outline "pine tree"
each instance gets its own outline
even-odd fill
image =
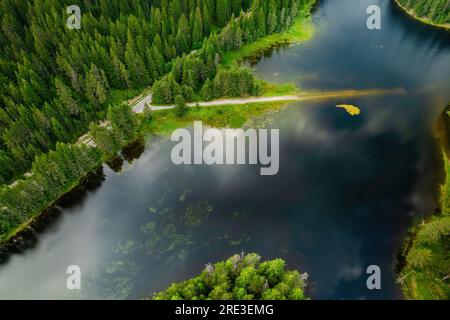
[[[93,105],[97,106],[101,105],[106,101],[107,97],[107,87],[106,76],[102,75],[102,71],[98,69],[96,65],[92,64],[90,70],[86,76],[86,93],[89,100]]]
[[[230,7],[229,0],[217,0],[216,3],[216,14],[217,24],[220,28],[221,27],[225,26],[228,21],[230,17]]]
[[[259,37],[263,37],[267,34],[266,23],[266,17],[265,12],[263,7],[260,7],[258,15],[258,35]]]
[[[195,20],[194,22],[192,39],[193,45],[193,49],[197,49],[200,48],[203,40],[203,20],[201,14],[200,9],[197,7],[195,15]]]
[[[117,105],[109,107],[108,112],[107,118],[110,122],[112,126],[116,127],[121,133],[125,140],[128,140],[132,138],[137,125],[136,120],[133,114],[129,105],[124,103]]]
[[[177,51],[179,55],[189,52],[190,48],[191,48],[190,41],[190,30],[188,22],[188,21],[183,13],[179,19],[178,26],[178,32],[176,38],[176,43]]]
[[[268,8],[267,27],[267,34],[271,34],[275,32],[276,31],[278,27],[277,16],[277,8],[275,0],[270,0],[269,3]]]
[[[92,123],[89,128],[89,132],[91,136],[94,140],[96,147],[100,149],[102,152],[108,156],[111,156],[117,153],[121,145],[121,141],[117,137],[112,134],[112,130],[110,130],[106,127],[98,125]]]
[[[62,103],[67,109],[70,115],[74,115],[75,116],[79,114],[80,112],[80,108],[78,104],[73,97],[70,88],[67,87],[61,80],[57,78],[55,81],[55,85],[58,97]]]
[[[209,101],[214,99],[214,87],[212,81],[209,79],[208,78],[202,88],[201,92],[201,96],[204,100]]]

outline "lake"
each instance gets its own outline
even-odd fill
[[[293,82],[305,90],[331,90],[385,88],[403,88],[406,94],[293,103],[280,111],[268,113],[249,126],[280,129],[280,170],[277,176],[259,176],[259,166],[176,166],[169,160],[173,144],[166,138],[151,138],[138,160],[124,161],[121,172],[115,172],[107,166],[85,193],[75,195],[58,208],[54,218],[36,233],[27,249],[8,256],[0,266],[0,298],[74,299],[134,299],[147,297],[171,284],[198,275],[207,263],[221,261],[239,252],[258,252],[265,260],[280,257],[286,260],[289,268],[309,273],[308,294],[315,299],[402,299],[401,291],[395,283],[395,271],[398,253],[408,229],[414,221],[434,211],[437,206],[435,196],[441,168],[433,128],[450,99],[450,33],[411,20],[390,1],[364,0],[319,1],[314,17],[317,28],[316,36],[308,43],[281,48],[268,53],[252,66],[256,75],[269,81]],[[82,290],[74,292],[66,289],[66,270],[69,265],[79,265],[82,272]],[[379,265],[382,272],[382,290],[368,291],[366,268],[371,265]],[[368,30],[366,8],[377,3],[382,9],[382,30]],[[352,117],[336,104],[356,104],[361,110],[361,115]]]

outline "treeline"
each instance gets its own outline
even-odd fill
[[[435,214],[428,220],[416,225],[412,230],[412,238],[404,253],[405,264],[399,276],[398,281],[402,286],[403,291],[407,299],[423,300],[450,300],[450,166],[448,152],[444,146],[443,151],[444,169],[446,173],[446,179],[444,184],[441,189],[440,200],[441,207],[440,214]],[[444,118],[446,134],[448,140],[450,137],[450,103]],[[446,147],[450,141],[440,141]]]
[[[57,143],[55,150],[37,157],[33,163],[32,168],[33,174],[23,180],[19,180],[10,186],[3,186],[0,192],[0,242],[6,240],[8,236],[22,224],[35,216],[73,187],[84,177],[101,164],[101,154],[95,149],[84,145],[76,146],[61,143]]]
[[[166,291],[156,294],[152,299],[161,300],[306,300],[304,293],[305,282],[307,278],[307,274],[303,275],[296,271],[287,271],[285,268],[285,261],[278,259],[262,262],[259,255],[253,253],[246,255],[235,255],[226,261],[213,264],[207,264],[205,269],[199,276],[179,284],[173,284]]]
[[[219,69],[222,51],[237,49],[241,46],[267,34],[283,30],[290,25],[302,6],[300,0],[241,0],[159,0],[79,1],[45,0],[28,2],[0,0],[0,44],[0,79],[2,83],[0,101],[0,184],[31,169],[32,173],[10,185],[0,186],[0,241],[23,223],[33,217],[63,194],[104,160],[116,154],[119,149],[132,140],[136,132],[136,120],[128,105],[122,104],[107,107],[109,90],[138,88],[153,84],[155,80],[168,73],[162,80],[154,83],[157,101],[173,101],[177,96],[183,100],[194,100],[198,94],[207,100],[222,96],[235,96],[259,93],[251,72],[245,69]],[[75,3],[83,9],[80,31],[66,29],[66,7]],[[89,129],[97,147],[69,145]],[[105,122],[97,125],[99,118],[106,118]]]
[[[430,19],[432,21],[439,24],[450,23],[450,1],[446,0],[397,0],[401,5],[405,7],[414,11],[417,16]]]
[[[22,1],[0,0],[0,119],[0,183],[8,181],[14,177],[27,171],[35,156],[55,148],[57,142],[72,142],[87,130],[90,123],[104,117],[110,89],[124,90],[148,86],[172,69],[172,59],[202,47],[204,37],[226,25],[233,15],[237,16],[251,8],[251,0],[101,0],[44,0]],[[71,5],[79,5],[82,14],[80,30],[69,30],[66,25],[67,17],[66,8]]]
[[[0,243],[4,240],[17,228],[23,223],[35,216],[76,185],[86,176],[102,165],[104,161],[112,158],[125,146],[137,138],[137,115],[133,113],[130,106],[124,103],[108,108],[106,121],[101,124],[91,124],[89,134],[94,143],[82,143],[75,145],[57,143],[54,151],[37,156],[32,165],[31,172],[26,179],[20,180],[9,186],[3,186],[0,190]]]
[[[259,0],[254,0],[249,11],[243,12],[237,17],[233,12],[230,22],[223,28],[219,34],[213,33],[204,41],[201,49],[176,59],[172,66],[171,72],[155,83],[153,90],[153,101],[158,104],[166,104],[173,103],[176,96],[183,95],[186,101],[194,101],[199,99],[206,100],[224,96],[239,96],[259,93],[259,88],[255,86],[255,82],[249,71],[236,69],[221,69],[220,64],[223,52],[237,50],[243,46],[267,35],[287,30],[293,23],[303,6],[312,2],[312,0],[271,0],[267,1]]]
[[[134,139],[136,138],[136,133],[138,120],[128,104],[124,103],[119,105],[109,107],[106,122],[99,124],[92,123],[90,126],[89,135],[93,138],[95,145],[103,154],[107,158],[111,157],[117,154],[120,150]]]

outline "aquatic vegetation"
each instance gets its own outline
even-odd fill
[[[355,116],[360,115],[361,111],[359,107],[353,105],[347,104],[340,104],[335,107],[345,109],[346,112],[352,116]]]
[[[150,222],[150,223],[143,225],[140,228],[142,233],[146,234],[150,234],[154,232],[156,228],[156,224],[154,222]]]
[[[235,220],[239,220],[243,221],[247,220],[247,213],[244,211],[239,210],[239,211],[234,212],[233,215],[233,219]]]
[[[134,240],[130,239],[121,241],[120,242],[115,251],[117,253],[127,254],[131,253],[136,249],[135,242]]]
[[[122,268],[124,264],[122,261],[119,261],[111,263],[110,264],[106,266],[105,271],[108,274],[112,274],[116,272],[121,268]]]
[[[193,191],[189,188],[187,188],[187,190],[186,188],[180,196],[179,200],[182,202],[184,202],[187,198],[192,192]]]
[[[139,231],[147,237],[143,242],[143,246],[147,255],[151,255],[156,259],[166,259],[168,255],[179,254],[180,250],[184,250],[188,246],[192,246],[196,243],[192,239],[194,233],[194,229],[199,227],[213,211],[213,205],[206,201],[191,203],[187,205],[181,213],[173,207],[168,207],[161,209],[155,207],[149,208],[154,220],[141,226]],[[191,193],[190,189],[185,189],[182,194],[186,196]],[[169,197],[170,190],[167,185],[165,196]]]
[[[242,243],[251,241],[251,238],[244,233],[239,235],[230,237],[231,238],[229,244],[231,246],[235,247],[241,245]]]
[[[213,212],[213,207],[209,202],[205,201],[200,203],[189,205],[186,209],[185,214],[183,218],[183,220],[186,226],[191,227],[196,227],[203,223],[206,218]]]
[[[86,290],[90,298],[101,299],[125,299],[129,297],[133,290],[133,283],[132,279],[135,277],[139,270],[134,263],[127,261],[113,261],[105,265],[104,265],[102,269],[94,273],[88,277],[85,284]]]

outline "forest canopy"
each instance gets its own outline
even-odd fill
[[[441,24],[450,23],[450,1],[446,0],[397,0],[400,4],[408,9],[413,10],[415,14],[419,17],[423,18],[427,18],[436,23]]]
[[[208,299],[217,300],[306,300],[304,293],[304,289],[306,284],[307,274],[301,274],[297,271],[287,271],[285,261],[281,259],[276,259],[269,261],[261,262],[261,257],[254,253],[246,255],[242,254],[234,256],[225,261],[214,264],[207,264],[204,270],[199,276],[179,284],[172,284],[166,291],[155,294],[153,299],[158,300],[204,300]]]
[[[29,170],[32,162],[37,155],[53,150],[58,142],[72,143],[88,130],[90,123],[104,119],[109,105],[115,103],[113,92],[119,92],[130,99],[136,95],[136,91],[152,85],[167,74],[163,81],[156,84],[156,102],[173,102],[176,95],[181,95],[188,101],[199,95],[210,99],[223,94],[229,94],[230,90],[216,90],[224,78],[242,82],[247,91],[236,94],[252,94],[256,90],[246,74],[234,71],[229,74],[222,73],[215,79],[222,50],[232,50],[265,35],[286,29],[298,14],[301,7],[312,0],[121,0],[114,1],[100,0],[36,0],[28,1],[0,0],[0,126],[0,183],[10,183]],[[79,5],[81,12],[81,30],[71,30],[65,25],[68,17],[66,10],[70,5]]]
[[[8,240],[23,224],[32,219],[62,195],[70,190],[106,159],[112,157],[126,144],[135,139],[137,122],[126,101],[152,85],[153,103],[169,103],[191,101],[198,99],[210,100],[218,97],[260,94],[259,84],[249,70],[240,67],[224,68],[221,63],[223,53],[240,47],[266,35],[287,30],[304,7],[308,9],[315,0],[122,0],[115,1],[99,0],[40,0],[26,1],[0,0],[0,92],[0,242]],[[67,6],[78,5],[81,11],[81,30],[72,30],[67,27]],[[85,134],[89,129],[90,144],[83,146]]]

